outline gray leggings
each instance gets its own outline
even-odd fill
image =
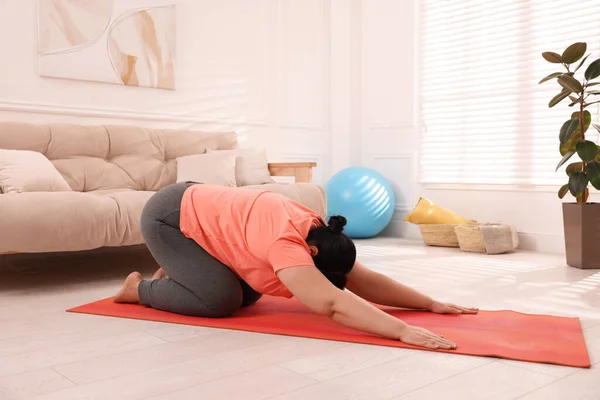
[[[180,314],[203,317],[225,317],[231,315],[241,307],[254,304],[262,295],[253,290],[248,284],[241,280],[225,265],[209,254],[193,240],[186,237],[180,230],[180,209],[184,191],[191,185],[188,183],[177,183],[160,190],[147,203],[142,213],[141,228],[146,245],[155,259],[170,278],[159,280],[145,280],[140,283],[138,291],[141,304],[157,309]]]

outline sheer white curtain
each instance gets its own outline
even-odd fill
[[[566,184],[566,176],[563,171],[553,172],[560,159],[558,135],[562,124],[574,110],[568,98],[552,109],[548,108],[548,101],[561,90],[555,80],[538,86],[540,79],[551,73],[564,70],[561,65],[547,63],[540,54],[545,51],[561,52],[573,42],[587,42],[589,59],[576,76],[582,76],[586,66],[600,55],[600,0],[420,0],[420,92],[422,125],[421,180],[426,183],[537,185]],[[590,109],[594,122],[598,120],[597,109]],[[587,134],[597,140],[596,131],[591,127]]]

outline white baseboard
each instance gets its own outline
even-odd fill
[[[565,247],[564,236],[555,234],[539,233],[519,232],[519,248],[525,250],[540,251],[538,252],[564,254],[565,252]]]

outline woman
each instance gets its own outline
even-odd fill
[[[342,232],[347,220],[342,216],[331,217],[328,226],[311,210],[283,196],[270,192],[197,184],[188,182],[171,185],[161,190],[149,200],[143,211],[141,223],[143,237],[151,253],[161,267],[152,280],[143,280],[140,273],[134,272],[128,276],[121,290],[115,297],[116,302],[137,303],[161,310],[187,315],[206,317],[227,317],[242,307],[253,304],[264,294],[289,298],[294,296],[311,310],[350,328],[419,346],[454,350],[457,344],[422,328],[411,326],[373,306],[369,302],[396,307],[427,310],[436,313],[477,313],[476,309],[440,303],[366,267],[356,260],[356,250],[352,240]]]

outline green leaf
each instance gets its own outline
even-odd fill
[[[576,147],[577,153],[582,160],[582,161],[587,163],[594,160],[598,154],[598,149],[595,143],[588,140],[584,140],[577,143]]]
[[[561,127],[559,139],[561,144],[566,144],[573,134],[577,129],[579,125],[579,120],[577,119],[571,119],[563,124],[563,127]],[[566,129],[565,127],[566,124]],[[564,130],[562,129],[565,128]]]
[[[587,68],[584,75],[586,80],[590,81],[600,76],[600,59],[596,59],[598,60],[593,61]]]
[[[561,127],[559,135],[559,139],[561,144],[565,144],[567,140],[566,139],[566,133],[572,121],[571,119],[566,121],[565,121]]]
[[[589,127],[590,126],[592,117],[590,112],[588,110],[584,110],[584,128],[583,132],[585,133]],[[579,112],[575,112],[571,114],[571,118],[574,119],[574,118],[579,119]],[[578,129],[579,133],[580,129]]]
[[[562,186],[558,192],[558,197],[561,199],[563,199],[568,192],[569,190],[569,186],[570,185],[566,184]]]
[[[576,172],[581,172],[583,169],[583,163],[581,162],[574,162],[576,163],[572,163],[567,166],[566,171],[567,175],[569,176]]]
[[[560,144],[559,150],[561,155],[565,156],[570,152],[575,153],[576,151],[575,146],[576,148],[576,143],[581,140],[581,135],[577,134],[574,134],[566,144]]]
[[[562,89],[564,90],[559,93],[559,94],[552,98],[550,102],[549,101],[549,106],[550,108],[561,102],[563,100],[571,93],[569,92],[571,91]]]
[[[569,99],[573,102],[569,104],[569,107],[572,107],[580,101],[581,97],[577,97],[575,96],[569,95]]]
[[[570,92],[579,93],[583,91],[583,87],[582,85],[578,80],[571,76],[566,74],[563,74],[562,76],[558,78],[558,83],[564,88],[570,91]]]
[[[591,123],[592,118],[591,114],[588,110],[584,110],[583,112],[584,118],[584,126],[583,133],[587,132],[588,129]],[[580,118],[580,113],[581,112],[577,111],[571,114],[571,118],[579,120]],[[579,125],[575,133],[581,135],[581,130]]]
[[[573,63],[581,59],[585,53],[587,49],[587,44],[584,42],[578,42],[571,45],[563,52],[562,57],[562,61],[567,64]]]
[[[596,156],[596,160],[594,160],[600,162],[600,146],[596,146],[598,147],[598,155]]]
[[[589,53],[587,56],[583,58],[583,59],[578,65],[573,72],[575,73],[576,72],[581,68],[589,56]]]
[[[582,195],[589,182],[588,178],[584,172],[578,172],[573,174],[569,177],[569,181],[568,185],[570,193],[575,197]]]
[[[543,78],[538,84],[544,83],[545,82],[554,78],[556,78],[564,74],[561,72],[555,72]]]
[[[562,56],[554,52],[545,52],[543,53],[542,54],[543,58],[552,63],[556,63],[561,64],[563,63]]]
[[[581,141],[582,137],[581,127],[579,125],[575,131],[569,138],[565,144],[561,143],[559,148],[561,156],[563,156],[569,151],[576,151],[576,146],[579,141]],[[591,123],[591,114],[588,110],[584,110],[584,127],[583,132],[585,133],[589,127]],[[575,112],[570,116],[574,119],[579,120],[579,112]]]
[[[586,204],[588,200],[589,196],[589,190],[586,185],[586,187],[581,195],[580,195],[576,197],[577,204]]]
[[[596,161],[587,164],[586,170],[586,174],[589,180],[593,187],[599,190],[600,190],[600,162]]]
[[[568,151],[561,160],[557,166],[555,172],[571,158],[575,153],[575,151]]]

